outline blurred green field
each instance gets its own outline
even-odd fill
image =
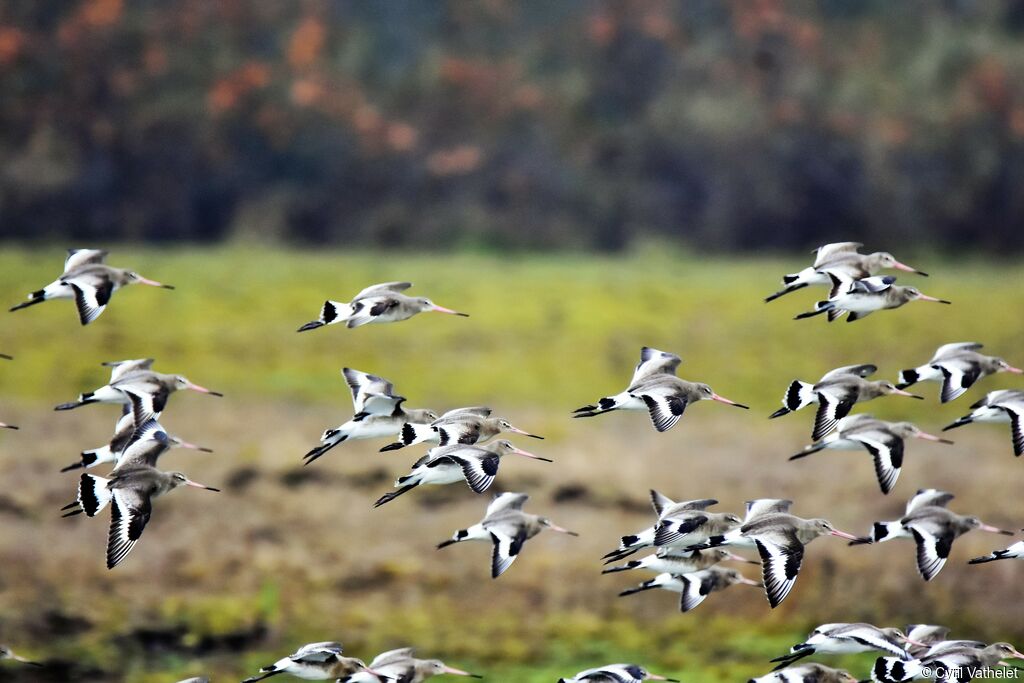
[[[786,464],[807,439],[811,415],[767,421],[788,381],[854,362],[876,362],[885,378],[926,360],[939,343],[977,339],[1018,366],[1024,362],[1024,266],[904,257],[933,276],[902,278],[955,305],[918,303],[853,324],[790,320],[816,299],[806,290],[765,305],[781,274],[801,267],[799,258],[710,259],[651,249],[621,259],[584,256],[403,255],[230,249],[157,249],[115,248],[110,261],[179,287],[172,292],[135,287],[118,293],[100,320],[82,330],[71,302],[53,302],[7,315],[0,327],[0,350],[17,358],[0,366],[0,418],[23,428],[0,436],[6,487],[0,498],[0,641],[64,666],[62,678],[32,679],[36,672],[0,667],[0,680],[171,682],[204,672],[218,682],[237,680],[306,641],[340,638],[357,657],[408,644],[502,683],[542,683],[603,663],[633,660],[689,683],[726,683],[758,675],[808,628],[825,621],[948,622],[960,637],[1022,639],[1020,566],[967,567],[965,560],[1006,540],[974,534],[956,543],[955,559],[931,585],[916,579],[909,543],[853,550],[833,539],[816,542],[794,594],[774,613],[755,590],[735,586],[685,616],[670,593],[618,599],[617,591],[645,577],[599,576],[599,557],[623,534],[651,523],[644,496],[653,485],[676,497],[718,497],[733,512],[750,496],[793,497],[802,516],[827,515],[843,529],[857,531],[897,514],[912,490],[927,484],[956,490],[954,508],[1002,526],[1024,527],[1019,498],[1023,462],[1013,459],[1005,426],[978,426],[957,431],[955,448],[914,443],[894,495],[880,496],[868,459],[842,453]],[[338,368],[347,365],[389,377],[413,407],[485,403],[549,440],[528,445],[557,462],[504,464],[495,489],[530,491],[530,509],[582,533],[580,539],[538,537],[500,582],[487,579],[488,550],[480,544],[434,552],[433,544],[478,518],[486,501],[460,486],[411,494],[376,512],[369,505],[420,452],[377,455],[378,442],[345,443],[313,467],[299,468],[300,457],[325,428],[347,419],[351,407]],[[224,487],[224,494],[176,493],[159,502],[149,531],[125,565],[110,573],[101,567],[106,520],[61,520],[55,511],[73,496],[75,476],[56,474],[79,450],[104,443],[117,411],[106,406],[55,414],[50,407],[107,381],[100,361],[143,356],[226,394],[223,400],[186,395],[173,399],[164,422],[175,434],[216,448],[215,456],[184,453],[167,456],[196,479]],[[571,409],[622,387],[643,344],[681,353],[680,376],[707,381],[721,394],[752,405],[750,413],[715,405],[696,406],[669,434],[654,434],[645,415],[612,415],[588,421],[567,419]],[[418,293],[473,316],[467,319],[428,314],[394,325],[295,333],[327,297],[343,300],[371,282],[412,279]],[[7,246],[0,253],[0,290],[12,305],[59,274],[62,252]],[[953,405],[937,404],[937,384],[920,387],[929,400],[879,399],[869,409],[886,419],[907,416],[934,432],[987,390],[1014,385],[1014,377],[990,377]],[[858,676],[866,672],[871,656],[844,660]]]

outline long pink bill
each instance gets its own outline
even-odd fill
[[[518,428],[510,426],[507,431],[514,433],[523,435],[532,438],[543,440],[544,437],[527,432]]]
[[[855,541],[860,540],[860,537],[854,535],[849,533],[834,529],[830,533],[831,535],[846,539],[847,540]]]
[[[928,273],[919,270],[903,263],[897,261],[893,263],[893,268],[903,271],[908,272],[914,273],[918,274],[922,276],[928,277]]]
[[[893,393],[896,395],[904,396],[920,400],[924,400],[924,397],[919,395],[914,394],[901,389],[896,389]]]
[[[445,665],[443,668],[443,673],[452,675],[456,675],[477,678],[483,678],[483,676],[476,674],[471,673],[452,667]]]
[[[951,445],[955,443],[952,440],[946,439],[938,436],[923,432],[920,432],[914,436],[921,439]]]
[[[548,523],[548,528],[554,531],[566,534],[571,536],[578,537],[579,535],[578,533],[559,526],[552,523]]]
[[[0,422],[0,428],[12,429],[13,430],[17,430],[20,428],[17,426],[8,424]]]
[[[725,555],[727,560],[740,562],[754,564],[762,564],[757,560],[752,560],[737,554],[729,552]]]
[[[213,449],[206,447],[199,446],[179,439],[175,444],[177,447],[208,453],[214,453]]]
[[[434,304],[430,310],[441,313],[449,314],[464,317],[469,317],[469,314],[464,313],[460,312],[440,306]]]
[[[207,486],[203,484],[190,480],[186,480],[185,483],[188,486],[195,488],[217,492],[220,492],[220,489],[212,487]]]
[[[921,294],[919,298],[920,300],[945,304],[951,304],[952,302],[948,300],[941,299]]]
[[[1007,365],[1003,369],[1003,371],[1012,373],[1013,374],[1024,374],[1024,369],[1019,368],[1012,366]]]
[[[516,448],[509,452],[514,454],[529,458],[547,462],[553,462],[553,460],[530,453],[521,449]]]
[[[212,396],[223,397],[223,394],[220,392],[214,391],[196,384],[189,382],[187,388],[198,392],[208,394]]]
[[[171,285],[160,283],[160,282],[139,276],[136,280],[137,283],[146,285],[151,286],[173,290],[175,287]]]
[[[744,409],[749,409],[749,406],[736,402],[719,395],[715,393],[712,393],[711,399],[720,402],[733,406]]]
[[[1004,535],[1013,536],[1014,532],[1002,529],[989,525],[985,524],[981,524],[978,528],[982,531]]]

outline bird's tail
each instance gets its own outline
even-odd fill
[[[381,451],[385,451],[396,450],[408,446],[429,441],[438,434],[429,424],[404,423],[397,441],[382,448]]]
[[[78,501],[86,516],[93,517],[101,511],[110,503],[113,494],[109,487],[110,480],[96,475],[82,473],[79,486]]]
[[[45,290],[38,290],[28,294],[28,300],[14,306],[9,309],[11,312],[19,310],[41,303],[46,300],[45,295]]]
[[[619,561],[639,551],[641,549],[653,545],[655,533],[653,529],[648,529],[637,534],[626,535],[621,537],[619,547],[603,556],[607,564]]]
[[[98,399],[94,399],[94,392],[88,392],[80,395],[78,399],[75,401],[64,403],[55,406],[54,410],[59,411],[69,410],[92,403],[98,402]]]
[[[793,380],[787,388],[782,400],[783,408],[778,410],[769,417],[774,418],[779,417],[790,412],[794,412],[814,403],[816,400],[816,396],[813,384],[799,380]]]
[[[897,521],[887,522],[875,522],[869,535],[850,542],[850,545],[879,543],[906,535],[901,524]]]
[[[273,664],[271,666],[265,667],[261,669],[261,675],[250,677],[243,680],[242,683],[254,683],[285,672],[278,670]]]
[[[624,394],[601,398],[596,403],[583,406],[574,411],[573,417],[577,418],[586,417],[591,417],[618,409],[618,408],[628,395]]]
[[[95,464],[98,458],[97,451],[98,449],[94,450],[84,451],[80,453],[81,459],[80,461],[67,466],[59,470],[62,472],[66,472],[78,469],[91,467]]]
[[[792,292],[806,287],[810,284],[810,280],[816,273],[813,267],[809,267],[798,273],[784,275],[782,279],[783,288],[771,295],[765,298],[765,302],[770,302],[780,297]]]
[[[917,368],[913,368],[900,371],[897,386],[900,389],[904,389],[917,383],[920,378],[920,374]]]
[[[313,321],[308,322],[301,326],[297,331],[302,332],[318,328],[324,326],[341,322],[345,322],[347,318],[342,315],[342,311],[347,308],[349,304],[341,302],[326,300],[321,309],[318,319]]]
[[[327,430],[322,437],[323,443],[313,448],[303,456],[304,460],[304,466],[310,464],[321,457],[334,447],[348,439],[348,434],[341,433],[339,430]]]

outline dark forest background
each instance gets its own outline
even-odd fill
[[[0,237],[44,241],[186,240],[196,242],[259,239],[292,243],[421,248],[626,249],[638,240],[661,240],[709,250],[789,249],[853,236],[877,248],[917,247],[1005,252],[1024,249],[1024,2],[1007,0],[631,1],[470,1],[39,0],[0,3]]]

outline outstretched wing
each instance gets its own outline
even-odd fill
[[[686,399],[672,387],[654,387],[636,395],[643,400],[647,407],[653,424],[657,431],[664,432],[673,427],[683,415],[687,405]]]
[[[401,292],[412,287],[412,283],[408,282],[396,281],[371,285],[361,291],[353,297],[352,302],[369,297],[374,296],[384,295],[390,292],[392,293]]]
[[[525,530],[520,527],[512,528],[505,525],[500,525],[488,528],[493,542],[492,563],[492,578],[496,578],[505,572],[517,558],[527,537]]]
[[[385,398],[394,396],[394,388],[393,383],[381,377],[346,367],[341,372],[346,381],[352,395],[354,414],[366,413],[366,403],[373,398]]]
[[[435,467],[445,462],[454,463],[460,466],[467,483],[475,493],[483,493],[491,486],[497,474],[500,458],[497,454],[487,451],[483,451],[479,454],[469,454],[464,456],[456,454],[443,455],[432,460],[428,463],[427,467]]]
[[[814,251],[816,256],[812,267],[817,268],[827,261],[839,254],[856,253],[864,244],[857,242],[840,242],[827,244],[817,247]]]
[[[812,433],[812,439],[817,442],[834,429],[839,421],[848,415],[857,399],[857,390],[853,388],[844,389],[839,387],[828,387],[827,390],[818,391],[818,408],[816,413],[814,427]]]
[[[793,500],[783,499],[757,499],[746,501],[746,514],[744,520],[744,525],[753,519],[762,515],[779,513],[784,514],[788,513],[793,503]]]
[[[976,351],[981,349],[985,345],[975,342],[958,342],[945,344],[937,348],[930,362],[935,362],[950,356],[969,351]]]
[[[370,663],[369,668],[374,669],[378,669],[390,665],[404,662],[414,656],[415,649],[411,647],[407,647],[384,652],[376,656]]]
[[[681,359],[678,355],[645,346],[641,350],[640,360],[635,368],[632,378],[628,386],[633,386],[641,380],[656,374],[675,374],[676,370],[681,363]]]
[[[110,383],[116,382],[132,373],[150,370],[156,359],[150,358],[106,362],[101,365],[112,368],[111,372]]]
[[[776,534],[760,536],[754,540],[762,561],[763,580],[768,600],[772,608],[777,607],[791,592],[800,570],[805,549],[794,534],[782,532]]]
[[[92,322],[102,314],[108,304],[113,292],[113,282],[107,277],[94,274],[84,274],[77,276],[72,276],[61,281],[71,287],[74,293],[76,306],[83,326]]]
[[[111,510],[111,522],[108,535],[107,558],[107,569],[112,569],[122,562],[140,538],[151,514],[151,501],[150,496],[137,489],[127,488],[114,488]]]
[[[940,402],[945,403],[956,399],[968,390],[981,377],[981,368],[979,364],[965,359],[952,359],[934,363],[932,367],[936,368],[942,373],[943,381],[940,397]]]
[[[302,662],[317,663],[330,661],[343,653],[342,643],[330,641],[325,642],[311,643],[303,646],[288,658],[295,662]]]
[[[665,509],[675,504],[673,500],[651,488],[650,493],[652,505],[656,513],[659,517]]]
[[[872,364],[861,364],[857,365],[853,365],[836,368],[823,375],[819,381],[822,382],[836,378],[845,375],[853,375],[858,377],[865,378],[877,372],[877,366]]]
[[[883,432],[867,431],[869,432],[851,434],[847,438],[861,442],[873,457],[877,480],[883,493],[887,494],[891,491],[899,476],[903,462],[905,441],[891,434]]]
[[[930,581],[937,575],[947,561],[953,541],[953,536],[944,530],[931,525],[920,523],[912,524],[908,526],[915,540],[917,547],[917,563],[920,574],[925,581]]]
[[[101,264],[105,261],[109,251],[98,249],[68,249],[67,255],[64,266],[64,274],[87,265]]]
[[[522,493],[506,492],[496,496],[488,506],[485,513],[485,518],[489,517],[505,510],[521,510],[523,506],[529,498],[528,494]]]
[[[929,506],[944,507],[955,498],[954,494],[936,489],[920,489],[916,493],[908,502],[906,506],[905,514],[909,515],[916,510]]]

